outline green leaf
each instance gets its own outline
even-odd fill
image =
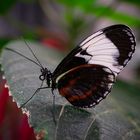
[[[80,109],[76,108],[71,105],[62,97],[56,89],[55,93],[55,97],[56,106],[55,115],[57,122],[56,126],[53,121],[52,109],[53,109],[52,99],[52,95],[50,89],[46,89],[42,90],[34,96],[26,106],[30,113],[29,121],[36,131],[44,130],[46,133],[46,140],[94,140],[92,139],[98,140],[115,139],[113,140],[121,139],[125,140],[136,139],[140,139],[140,114],[139,110],[140,106],[139,104],[140,98],[140,94],[138,94],[139,88],[137,88],[137,91],[130,89],[134,87],[129,85],[118,82],[110,95],[98,105],[94,108],[88,109]],[[15,99],[16,102],[20,105],[26,102],[38,87],[40,86],[41,82],[38,78],[40,74],[40,68],[33,63],[14,53],[6,50],[4,50],[2,54],[2,66],[7,80],[7,84],[9,85],[11,93]],[[29,44],[32,48],[36,55],[44,66],[53,71],[62,58],[59,53],[51,49],[42,47],[40,44],[31,42]],[[16,41],[8,44],[7,47],[12,48],[29,57],[34,60],[35,60],[28,49],[26,45],[21,41]]]
[[[82,7],[87,7],[93,5],[94,2],[96,2],[96,0],[85,0],[87,1],[83,0],[77,1],[78,0],[73,0],[69,1],[65,0],[59,0],[59,2],[63,3],[69,7],[72,7],[70,6],[75,7],[75,6]]]
[[[1,53],[1,52],[5,44],[6,45],[10,40],[11,39],[2,38],[0,38],[0,55]]]
[[[4,13],[8,12],[8,10],[18,1],[16,0],[2,0],[0,3],[0,14],[4,14]]]
[[[140,1],[138,0],[120,0],[126,2],[137,5],[138,6],[140,6]]]
[[[131,16],[125,13],[121,12],[115,10],[114,7],[101,5],[101,4],[96,3],[96,1],[92,1],[88,0],[88,2],[86,1],[78,1],[74,0],[70,1],[64,0],[59,0],[60,3],[67,7],[71,7],[71,10],[73,7],[73,11],[75,9],[79,9],[84,12],[88,14],[92,14],[98,17],[105,17],[111,19],[115,21],[121,22],[127,24],[131,26],[138,26],[139,28],[140,24],[140,18],[135,16]],[[86,4],[83,3],[85,2]]]

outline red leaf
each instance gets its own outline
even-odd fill
[[[28,123],[28,119],[27,115],[23,114],[21,110],[21,109],[18,108],[16,103],[12,101],[14,100],[13,99],[10,95],[9,97],[8,91],[9,92],[8,88],[5,88],[4,86],[5,83],[4,81],[0,81],[4,83],[4,84],[2,84],[3,87],[1,87],[2,90],[0,92],[0,140],[35,140],[35,135],[33,130],[34,129],[30,127]]]

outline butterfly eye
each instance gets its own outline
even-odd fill
[[[39,78],[42,82],[43,81],[45,80],[45,76],[44,75],[40,75]]]

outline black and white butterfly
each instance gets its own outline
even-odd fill
[[[68,54],[57,67],[52,73],[48,68],[44,68],[36,57],[37,62],[31,61],[35,63],[41,67],[41,74],[39,78],[42,82],[46,81],[47,85],[46,87],[42,87],[43,83],[41,86],[34,94],[39,90],[43,88],[51,88],[53,94],[53,90],[58,89],[59,93],[69,101],[72,105],[85,108],[88,107],[92,107],[99,103],[103,99],[110,93],[112,86],[115,81],[116,77],[120,72],[124,68],[131,58],[135,50],[136,43],[135,38],[130,28],[124,25],[114,25],[107,27],[98,31],[87,38]],[[28,58],[16,51],[9,48],[6,49],[16,52],[24,57]],[[32,53],[33,53],[30,47],[28,46]]]

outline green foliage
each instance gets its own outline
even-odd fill
[[[3,48],[9,41],[9,39],[1,38],[0,39],[0,55]]]
[[[94,1],[90,0],[86,1],[82,0],[83,1],[78,1],[74,0],[70,1],[64,0],[59,0],[59,2],[63,4],[65,6],[77,9],[79,9],[85,13],[95,15],[93,16],[101,17],[105,17],[115,21],[121,22],[127,24],[131,26],[136,26],[140,27],[140,18],[135,16],[131,16],[125,13],[117,11],[115,8],[115,7],[112,3],[112,5],[105,6],[101,4],[98,3],[98,1]]]
[[[75,8],[76,7],[85,8],[86,7],[87,8],[92,6],[96,1],[97,0],[85,0],[87,1],[83,0],[77,1],[78,0],[73,0],[69,1],[65,0],[59,0],[59,2],[64,3],[66,6]]]
[[[140,6],[140,1],[138,0],[119,0],[122,1],[127,2],[135,5]]]
[[[2,0],[0,3],[0,14],[4,14],[9,11],[9,9],[18,1],[16,0]]]

